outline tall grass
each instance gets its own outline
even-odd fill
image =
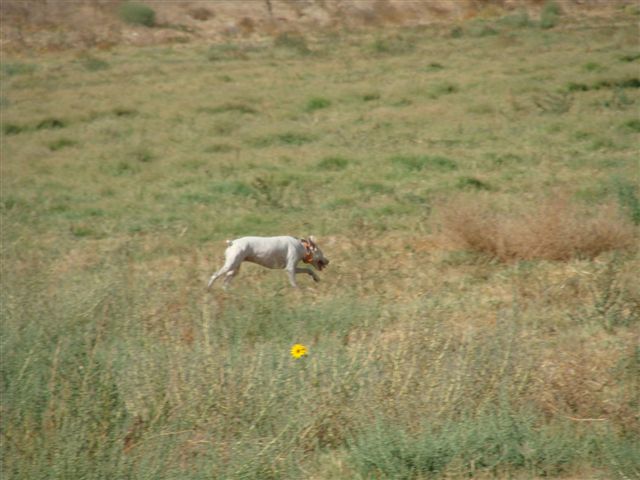
[[[465,247],[504,261],[540,259],[555,260],[565,260],[576,257],[581,258],[592,258],[604,252],[627,248],[634,245],[635,233],[631,224],[613,208],[602,208],[594,212],[588,212],[568,203],[565,199],[550,199],[527,212],[500,214],[488,205],[463,203],[447,207],[442,214],[445,227],[450,234]]]
[[[237,42],[113,49],[99,53],[110,74],[76,56],[36,55],[27,67],[9,57],[3,75],[0,301],[0,449],[2,478],[495,478],[633,478],[638,475],[638,307],[637,194],[637,127],[619,111],[640,101],[634,63],[619,56],[636,48],[636,28],[621,10],[614,26],[585,19],[585,28],[535,30],[515,19],[474,36],[451,39],[440,28],[392,32],[346,32],[341,36],[283,37],[275,44]],[[290,288],[283,272],[245,264],[230,291],[206,290],[206,279],[221,262],[226,237],[314,233],[331,263],[318,284],[301,277],[299,291]],[[310,355],[294,360],[288,351],[296,342],[306,346]],[[624,87],[625,104],[609,102],[613,90]],[[606,72],[584,71],[586,61],[606,67]],[[553,192],[568,200],[540,203]],[[563,96],[571,82],[585,85]]]

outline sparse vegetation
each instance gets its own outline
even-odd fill
[[[503,214],[498,213],[488,205],[464,203],[450,207],[443,213],[445,227],[456,240],[461,242],[464,247],[504,261],[544,259],[549,260],[568,260],[572,258],[593,258],[604,252],[628,248],[634,245],[634,230],[624,217],[618,216],[612,208],[602,209],[593,213],[581,210],[561,198],[547,201],[531,211]],[[473,181],[474,188],[486,189],[488,187],[477,187]]]
[[[425,27],[381,27],[386,18],[400,26],[404,13],[378,1],[376,9],[362,10],[367,29],[356,22],[337,32],[316,31],[273,42],[260,37],[263,27],[281,35],[279,14],[292,5],[303,11],[310,2],[272,2],[273,20],[231,25],[219,44],[204,35],[187,44],[126,47],[82,36],[95,47],[60,54],[41,37],[31,38],[25,25],[21,41],[31,53],[3,56],[0,200],[0,386],[1,478],[289,479],[637,478],[640,474],[640,351],[637,340],[640,327],[638,145],[637,16],[620,7],[609,18],[575,14],[579,4],[562,2],[553,28],[540,29],[538,7],[511,13],[492,2],[460,25],[454,40],[445,21]],[[275,234],[315,235],[331,263],[317,284],[302,277],[300,291],[291,290],[282,274],[246,264],[230,291],[205,291],[206,279],[220,263],[227,238]],[[207,29],[226,17],[218,7],[198,12],[186,4],[175,10]],[[102,8],[124,32],[148,39],[166,31],[123,25],[114,9]],[[2,4],[2,21],[36,15],[38,9],[9,10]],[[35,2],[47,12],[67,11],[65,2]],[[163,2],[150,2],[164,23],[168,9]],[[305,344],[307,356],[291,358],[291,346]]]
[[[127,23],[149,27],[153,27],[155,24],[155,19],[156,15],[154,10],[150,7],[142,3],[126,1],[119,8],[119,14],[121,19]]]
[[[307,112],[311,112],[329,107],[331,104],[330,100],[323,97],[313,97],[307,101],[305,109]]]

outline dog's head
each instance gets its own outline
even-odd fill
[[[308,260],[304,260],[308,263],[312,264],[316,269],[320,271],[324,269],[329,263],[329,259],[325,257],[323,253],[317,244],[314,236],[309,236],[307,239],[303,240],[303,245],[304,243],[307,250]]]

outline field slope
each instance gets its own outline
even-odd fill
[[[449,26],[283,35],[261,41],[133,47],[2,58],[1,269],[1,441],[3,478],[317,478],[637,478],[640,474],[640,290],[637,234],[640,221],[640,48],[637,11],[627,7],[614,18],[577,19],[549,11],[547,22],[518,12]],[[305,276],[298,291],[290,289],[283,273],[246,265],[229,292],[205,290],[207,278],[221,263],[225,239],[248,235],[315,235],[331,263],[316,285]],[[294,360],[288,350],[297,342],[307,346],[308,356]]]

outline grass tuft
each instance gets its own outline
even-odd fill
[[[142,3],[132,2],[124,2],[119,8],[118,13],[121,19],[127,23],[137,25],[148,27],[154,27],[156,14],[152,8]]]
[[[629,248],[633,245],[635,236],[631,224],[611,208],[602,208],[592,214],[569,203],[565,200],[560,198],[546,201],[537,208],[515,214],[503,214],[496,212],[487,204],[457,202],[444,208],[441,213],[445,228],[451,238],[463,247],[502,261],[530,260],[539,259],[565,261],[574,258],[593,258],[604,252]]]
[[[321,170],[331,171],[335,171],[344,170],[349,164],[349,160],[343,157],[335,156],[324,157],[320,162],[317,163],[317,168]]]
[[[557,25],[559,21],[559,17],[562,13],[562,12],[558,4],[553,0],[547,0],[544,5],[541,12],[540,17],[540,27],[544,29],[549,29],[553,28]]]
[[[390,158],[391,163],[407,171],[416,172],[428,169],[443,171],[451,171],[458,168],[456,162],[446,157],[440,156],[418,155],[397,155]]]
[[[305,108],[305,112],[311,112],[322,109],[327,108],[331,105],[331,101],[323,97],[313,97],[307,101]]]

